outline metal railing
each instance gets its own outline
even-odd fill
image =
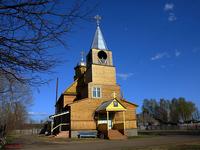
[[[55,127],[51,129],[51,133],[56,129],[59,127],[59,131],[61,131],[62,126],[66,126],[70,124],[68,123],[62,123],[60,124]]]

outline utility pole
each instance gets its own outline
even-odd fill
[[[56,83],[56,93],[55,106],[55,114],[56,112],[56,106],[58,95],[58,78],[57,76]]]

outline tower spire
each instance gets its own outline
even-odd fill
[[[106,43],[103,37],[103,35],[100,28],[99,23],[100,25],[101,16],[97,15],[93,18],[97,21],[96,22],[97,26],[95,34],[93,40],[92,44],[91,49],[95,48],[96,49],[104,50],[108,50]]]

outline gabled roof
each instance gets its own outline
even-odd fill
[[[99,111],[106,110],[107,107],[109,107],[107,106],[111,104],[113,100],[109,100],[104,102],[96,109],[97,113]]]
[[[98,24],[97,27],[93,40],[92,44],[91,49],[97,49],[104,50],[108,50],[106,43],[103,37],[103,35],[99,26]]]
[[[69,93],[72,94],[70,93],[75,94],[76,92],[77,80],[79,79],[76,79],[64,92],[63,94],[67,94]]]
[[[134,107],[138,107],[138,105],[134,103],[124,99],[121,99],[122,102],[126,102],[126,103],[136,106]]]
[[[63,100],[63,95],[76,95],[77,93],[76,88],[77,84],[77,80],[79,79],[76,79],[66,90],[62,93],[57,101],[56,102],[56,106],[59,102],[60,103],[61,100]]]
[[[106,101],[101,104],[96,110],[97,112],[104,111],[124,111],[127,109],[116,99],[112,99],[107,101]],[[117,103],[117,104],[115,107],[114,104]]]

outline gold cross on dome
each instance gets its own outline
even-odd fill
[[[97,26],[99,26],[101,18],[101,16],[97,15],[93,18],[96,20]]]
[[[82,63],[84,60],[84,53],[85,55],[84,51],[85,50],[81,51],[81,59]]]

